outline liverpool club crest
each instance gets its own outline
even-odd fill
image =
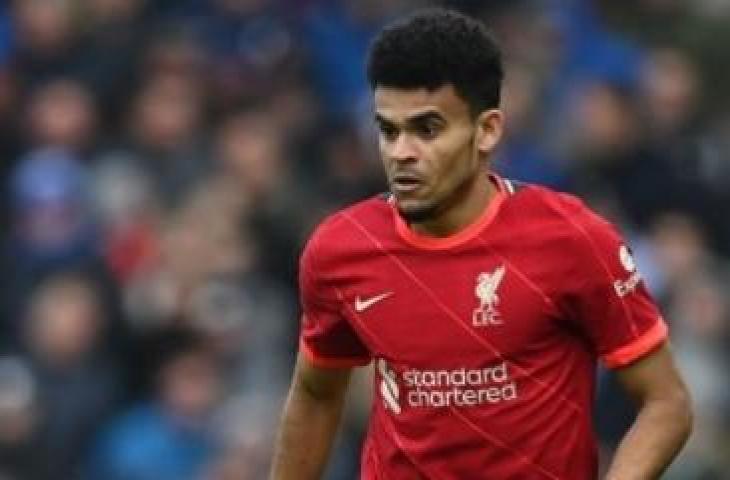
[[[499,312],[497,308],[499,304],[499,296],[497,292],[506,270],[503,264],[490,273],[480,273],[477,278],[475,292],[480,305],[474,310],[472,321],[473,325],[478,327],[492,325],[499,325],[503,323]]]

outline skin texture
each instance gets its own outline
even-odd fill
[[[485,110],[475,117],[451,85],[431,91],[424,89],[408,90],[380,87],[375,90],[376,121],[380,131],[379,146],[387,178],[398,208],[413,230],[424,235],[447,236],[457,232],[478,218],[497,192],[487,175],[488,161],[502,134],[502,113],[498,110]],[[606,480],[649,480],[659,478],[686,440],[691,428],[691,411],[688,393],[673,363],[669,349],[665,346],[633,364],[617,371],[622,384],[637,402],[639,414],[633,427],[623,440]],[[324,469],[340,420],[351,373],[351,369],[325,369],[317,367],[300,354],[285,408],[273,462],[271,480],[302,480],[319,479]]]
[[[463,228],[478,217],[495,194],[495,188],[486,175],[486,160],[490,157],[502,134],[502,113],[498,110],[485,110],[474,119],[465,101],[461,99],[450,84],[432,91],[424,89],[410,90],[380,87],[375,90],[376,121],[380,132],[379,147],[387,178],[401,213],[415,231],[432,236],[447,236]],[[418,184],[416,189],[403,189],[397,182],[402,177]]]
[[[665,344],[660,349],[632,364],[616,371],[619,380],[623,387],[634,399],[640,411],[632,427],[622,440],[606,476],[606,480],[639,480],[658,479],[687,440],[692,429],[692,412],[690,395],[674,363],[669,347]]]
[[[315,480],[321,477],[338,428],[351,375],[351,369],[325,369],[314,366],[300,353],[298,357],[290,390],[284,410],[284,415],[276,446],[270,480]]]

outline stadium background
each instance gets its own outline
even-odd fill
[[[427,3],[401,0],[20,0],[0,5],[0,111],[2,284],[0,290],[0,479],[240,480],[264,478],[271,454],[272,436],[290,375],[298,328],[295,277],[297,253],[310,230],[328,211],[383,189],[362,66],[369,38],[386,20]],[[508,176],[577,193],[620,225],[633,247],[640,268],[671,324],[674,349],[694,395],[697,417],[694,435],[667,479],[730,479],[729,289],[727,259],[730,249],[730,109],[728,56],[730,3],[725,0],[558,1],[465,1],[444,2],[479,15],[490,24],[505,49],[508,73],[504,97],[509,129],[495,167]],[[328,479],[356,479],[359,443],[368,406],[367,377],[358,378]],[[609,453],[630,421],[631,409],[607,374],[601,372],[597,422],[603,450]]]

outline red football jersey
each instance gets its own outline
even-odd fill
[[[407,479],[540,479],[583,480],[597,478],[597,455],[592,423],[596,363],[599,358],[610,368],[625,366],[658,347],[667,338],[667,329],[634,264],[631,253],[613,227],[573,197],[528,184],[517,188],[510,182],[492,176],[500,191],[477,221],[449,238],[422,237],[409,229],[387,197],[372,198],[333,215],[317,229],[303,252],[300,268],[301,299],[304,312],[300,348],[314,364],[325,367],[355,366],[375,362],[375,398],[362,460],[362,479]]]

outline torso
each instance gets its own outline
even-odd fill
[[[545,198],[553,193],[533,187],[505,192],[497,212],[484,216],[485,224],[456,240],[428,241],[406,236],[392,205],[383,199],[372,199],[337,215],[321,237],[319,250],[328,254],[320,263],[322,285],[335,294],[339,310],[375,363],[373,414],[363,457],[363,478],[505,479],[588,479],[596,476],[596,449],[591,426],[596,354],[587,338],[569,321],[563,307],[566,279],[574,275],[570,237],[575,233],[564,217],[554,212]]]

